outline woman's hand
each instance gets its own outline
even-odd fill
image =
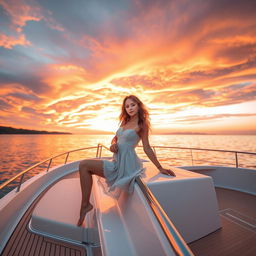
[[[159,167],[158,170],[162,173],[167,175],[176,176],[174,172],[170,169],[166,169],[162,167]]]
[[[115,143],[110,146],[110,151],[114,153],[117,153],[118,151],[118,145]]]

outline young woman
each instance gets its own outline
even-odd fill
[[[144,151],[148,157],[158,169],[163,174],[175,176],[174,172],[172,170],[163,168],[157,159],[149,143],[148,136],[149,130],[150,128],[149,115],[143,103],[134,95],[131,95],[124,98],[120,118],[120,126],[111,142],[110,151],[114,153],[113,161],[103,160],[85,160],[81,161],[79,166],[80,180],[82,195],[82,199],[79,220],[77,224],[78,226],[82,225],[84,219],[87,212],[88,212],[94,207],[89,203],[92,185],[92,175],[94,174],[105,178],[110,192],[116,188],[120,188],[131,193],[133,189],[135,178],[137,176],[143,171],[142,163],[136,154],[135,148],[141,139],[142,141]]]

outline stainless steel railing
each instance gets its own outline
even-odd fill
[[[97,158],[101,158],[103,148],[110,150],[106,146],[102,144],[98,144],[97,146],[91,147],[82,148],[62,153],[49,158],[30,167],[19,173],[10,179],[1,184],[0,185],[0,190],[1,190],[20,177],[20,181],[18,182],[17,189],[17,193],[19,190],[24,178],[24,175],[40,165],[48,162],[49,161],[46,172],[50,169],[52,162],[52,160],[56,158],[61,156],[66,155],[66,157],[64,163],[65,164],[67,163],[69,155],[74,152],[85,150],[97,149],[96,156]],[[231,153],[235,155],[235,161],[234,166],[239,169],[239,160],[238,156],[239,154],[252,155],[256,155],[256,153],[252,152],[234,151],[225,150],[211,149],[194,148],[184,147],[179,147],[159,146],[152,146],[153,150],[157,156],[157,152],[156,149],[176,149],[189,150],[191,159],[190,160],[193,166],[195,161],[193,153],[195,151],[219,152],[227,153]],[[142,148],[142,145],[137,147]]]
[[[190,151],[191,161],[192,165],[194,165],[194,160],[195,162],[193,155],[193,151],[203,151],[214,152],[231,153],[235,155],[235,161],[234,166],[237,168],[239,168],[239,165],[238,154],[251,155],[255,155],[256,157],[256,153],[252,152],[235,151],[227,150],[209,149],[196,148],[186,147],[178,147],[160,146],[153,146],[153,148],[156,155],[156,148],[163,149],[181,149],[188,150]],[[140,147],[142,147],[141,145]]]
[[[96,147],[89,147],[73,150],[56,155],[40,162],[28,168],[14,176],[0,185],[0,191],[11,183],[19,178],[20,178],[20,180],[17,186],[17,190],[15,191],[19,192],[20,188],[24,178],[24,175],[34,169],[40,165],[48,162],[49,160],[48,168],[47,166],[46,172],[48,172],[52,163],[52,160],[56,158],[61,156],[66,155],[65,161],[64,164],[66,164],[70,153],[78,151],[92,149],[96,149],[97,147],[97,152],[96,156],[98,154],[98,150],[99,146],[98,147],[94,146]]]
[[[232,164],[237,168],[241,167],[240,166],[239,163],[239,159],[238,155],[240,154],[247,155],[252,155],[256,156],[256,152],[252,152],[236,151],[227,150],[209,149],[198,148],[186,147],[179,147],[161,146],[151,146],[155,154],[157,155],[157,150],[155,149],[168,149],[189,150],[190,152],[190,159],[192,166],[194,165],[195,161],[199,162],[203,160],[195,160],[193,152],[196,151],[203,151],[212,152],[229,153],[234,154],[235,158],[235,162]],[[101,155],[102,149],[102,148],[106,148],[104,145],[100,144],[99,145],[100,149],[101,148],[99,151],[99,156]],[[138,148],[142,148],[144,146],[138,146]],[[256,160],[255,162],[255,168],[256,166]]]
[[[154,214],[162,229],[168,241],[176,255],[181,256],[192,256],[194,255],[181,236],[162,208],[153,194],[147,186],[139,176],[137,178],[136,176],[136,181]]]

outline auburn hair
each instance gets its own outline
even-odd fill
[[[121,126],[125,125],[130,119],[130,117],[126,111],[125,104],[126,100],[129,99],[130,99],[138,104],[138,125],[140,129],[139,130],[139,135],[141,135],[144,129],[150,130],[151,128],[149,117],[149,113],[146,107],[143,103],[137,96],[133,95],[129,95],[124,98],[123,103],[121,109],[121,113],[119,117],[120,123]]]

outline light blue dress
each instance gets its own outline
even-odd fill
[[[108,188],[108,192],[115,190],[115,188],[119,188],[129,193],[133,192],[134,184],[136,176],[139,176],[142,171],[144,171],[142,161],[138,157],[135,151],[135,148],[140,141],[140,137],[134,129],[124,129],[121,127],[116,131],[117,138],[118,152],[113,154],[113,161],[103,160],[103,166],[104,174]]]

